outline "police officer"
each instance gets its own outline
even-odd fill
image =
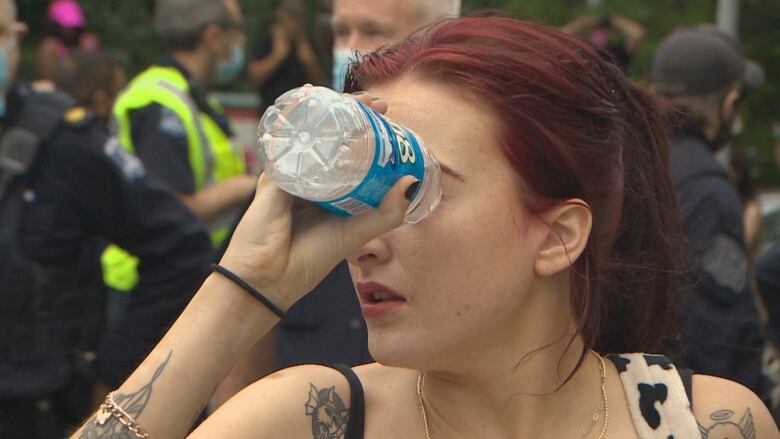
[[[98,256],[106,240],[114,241],[140,258],[140,277],[123,320],[105,333],[97,352],[95,373],[102,386],[116,387],[154,345],[181,310],[204,277],[212,250],[208,236],[197,218],[166,185],[149,177],[138,159],[127,153],[88,111],[72,105],[70,99],[58,93],[36,93],[21,84],[10,87],[18,63],[18,49],[14,29],[16,13],[12,0],[0,0],[0,108],[4,109],[0,128],[0,366],[0,438],[38,438],[61,437],[67,424],[77,424],[84,413],[71,411],[69,387],[78,371],[77,355],[84,321],[91,318],[85,311],[88,299],[103,288]]]
[[[765,339],[748,280],[748,259],[743,239],[742,206],[739,196],[726,171],[715,159],[715,154],[729,142],[739,103],[747,90],[762,86],[763,72],[757,64],[746,60],[738,43],[727,35],[712,27],[696,27],[675,32],[662,42],[654,55],[650,76],[654,90],[684,114],[681,124],[671,136],[671,168],[673,181],[684,212],[688,254],[692,263],[692,269],[689,275],[690,295],[684,299],[682,340],[688,367],[699,373],[723,377],[742,383],[759,395],[766,396],[765,379],[762,375],[761,362]]]
[[[158,63],[148,68],[132,80],[128,87],[119,97],[113,109],[120,143],[141,159],[149,173],[156,175],[178,192],[184,201],[207,225],[216,249],[224,242],[239,212],[238,208],[251,196],[257,179],[247,175],[242,153],[232,139],[233,133],[227,118],[218,103],[207,94],[206,86],[210,84],[226,84],[236,78],[243,68],[245,36],[243,32],[241,11],[236,0],[157,0],[155,12],[155,26],[164,39],[169,53]],[[114,288],[125,291],[134,284],[131,263],[115,248],[103,257],[107,268],[106,281]]]

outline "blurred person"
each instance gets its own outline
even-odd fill
[[[58,65],[53,78],[56,89],[72,97],[77,105],[91,112],[97,126],[109,133],[109,124],[111,119],[113,103],[120,92],[126,86],[127,80],[123,66],[109,53],[101,50],[87,51],[75,50],[69,58]],[[138,272],[134,270],[135,282],[124,291],[109,288],[98,290],[91,303],[93,313],[101,313],[101,320],[92,323],[92,327],[102,327],[110,331],[125,323],[127,308],[131,303],[130,293],[137,284]],[[91,404],[96,407],[109,391],[104,385],[94,388]],[[109,271],[108,267],[103,267],[104,272]]]
[[[314,29],[314,41],[315,47],[324,70],[325,84],[332,84],[333,50],[333,46],[334,40],[332,26],[332,0],[319,0],[319,7]]]
[[[205,421],[189,438],[491,438],[777,438],[780,434],[760,400],[744,386],[724,379],[681,371],[665,356],[639,353],[604,355],[608,352],[653,352],[671,335],[683,239],[681,214],[670,176],[665,121],[657,101],[581,40],[549,27],[510,19],[482,17],[446,21],[414,39],[365,57],[351,70],[347,92],[366,91],[356,98],[421,136],[442,165],[443,203],[418,225],[402,222],[420,182],[405,176],[392,187],[378,208],[346,219],[297,200],[277,187],[268,175],[261,176],[254,200],[242,219],[221,262],[154,352],[72,438],[113,436],[169,438],[185,436],[192,415],[233,362],[341,259],[347,257],[368,326],[370,348],[379,363],[353,368],[310,365],[287,369],[250,386]]]
[[[260,103],[258,114],[262,115],[267,107],[271,106],[280,95],[291,89],[308,83],[319,84],[323,79],[323,71],[313,45],[305,29],[306,6],[303,0],[278,0],[276,8],[276,20],[269,31],[264,34],[253,60],[249,64],[247,70],[250,81],[259,87]]]
[[[756,187],[752,177],[751,176],[749,167],[745,157],[741,154],[732,151],[729,155],[728,171],[730,179],[736,188],[742,202],[743,212],[744,236],[746,248],[748,252],[749,260],[752,262],[761,250],[762,244],[761,240],[762,226],[761,208]]]
[[[240,74],[244,66],[244,48],[245,38],[240,7],[236,0],[156,0],[155,25],[168,51],[158,63],[149,67],[134,78],[116,100],[113,111],[117,135],[123,147],[141,159],[147,171],[166,182],[201,219],[209,230],[215,249],[221,247],[244,204],[254,190],[256,177],[247,175],[243,152],[236,140],[228,118],[219,103],[208,94],[208,86],[229,83]],[[116,291],[129,291],[137,281],[136,260],[123,249],[113,245],[103,256],[106,283]]]
[[[76,49],[85,50],[95,50],[100,46],[99,38],[94,34],[86,31],[87,22],[80,5],[76,0],[54,0],[49,6],[47,14],[47,34],[42,41],[38,49],[37,58],[38,80],[53,80],[55,71],[58,64],[67,60],[72,50]]]
[[[565,32],[582,36],[595,47],[613,56],[626,73],[633,57],[645,39],[646,30],[640,23],[624,16],[614,14],[612,15],[582,15],[561,28]]]
[[[60,92],[36,92],[15,76],[20,56],[15,29],[16,9],[12,0],[0,0],[0,99],[6,104],[0,120],[0,305],[0,438],[59,439],[91,410],[89,391],[112,388],[121,383],[156,342],[190,298],[206,273],[212,252],[208,236],[201,223],[170,189],[147,175],[139,161],[125,152],[95,115]],[[140,279],[128,306],[128,313],[116,327],[101,334],[90,301],[104,292],[98,254],[109,239],[133,251],[140,259]]]
[[[754,268],[754,275],[758,291],[767,314],[768,326],[768,337],[771,344],[770,350],[769,361],[767,368],[774,375],[770,375],[776,385],[772,392],[773,411],[776,421],[780,423],[780,386],[777,385],[780,380],[780,359],[777,355],[780,351],[780,243],[775,243],[757,258]]]
[[[332,25],[334,38],[333,55],[333,88],[338,91],[343,90],[348,64],[362,53],[374,51],[384,46],[389,46],[407,37],[426,25],[443,18],[460,16],[461,0],[399,0],[391,2],[380,2],[368,0],[333,0],[333,12]]]
[[[672,135],[672,178],[685,215],[685,230],[691,270],[688,274],[689,294],[684,298],[682,344],[685,364],[697,372],[727,378],[741,383],[763,397],[767,396],[766,379],[762,374],[761,362],[765,337],[748,278],[749,260],[745,246],[742,201],[726,170],[715,160],[715,155],[730,141],[742,97],[747,90],[760,87],[762,83],[754,72],[761,67],[745,58],[738,44],[720,31],[707,25],[674,32],[660,44],[652,60],[650,79],[655,92],[669,101],[679,113],[681,119]]]
[[[54,76],[54,81],[56,88],[73,97],[77,104],[90,110],[94,116],[108,128],[112,113],[113,103],[127,83],[126,73],[121,63],[108,53],[100,50],[96,51],[74,51],[70,59],[59,65]]]
[[[765,357],[765,371],[774,384],[771,394],[776,422],[780,423],[780,243],[774,242],[756,258],[753,269],[757,289],[766,319],[769,344]],[[775,122],[772,126],[772,134],[775,141],[773,155],[775,166],[775,172],[780,171],[780,122]]]

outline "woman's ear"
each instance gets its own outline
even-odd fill
[[[584,201],[577,199],[571,199],[560,205],[541,214],[541,218],[548,226],[546,235],[537,252],[534,264],[535,274],[542,276],[551,276],[571,266],[583,252],[587,244],[592,226],[592,214],[589,206]]]

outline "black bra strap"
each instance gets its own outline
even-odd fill
[[[684,368],[682,369],[678,369],[678,371],[686,392],[691,408],[693,408],[692,381],[693,371],[690,369]]]
[[[349,383],[350,387],[350,403],[348,424],[345,433],[345,439],[363,439],[364,435],[364,427],[365,407],[363,387],[357,375],[353,372],[351,368],[341,364],[331,366],[331,367],[343,374]]]

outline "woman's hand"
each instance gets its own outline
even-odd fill
[[[247,281],[283,309],[287,309],[313,288],[344,258],[369,240],[389,231],[402,224],[409,202],[405,196],[406,189],[417,180],[409,175],[398,181],[385,196],[379,208],[352,217],[340,217],[305,201],[299,200],[278,188],[266,173],[259,178],[255,198],[237,227],[221,263]],[[386,111],[387,104],[364,93],[355,97],[380,112]]]

